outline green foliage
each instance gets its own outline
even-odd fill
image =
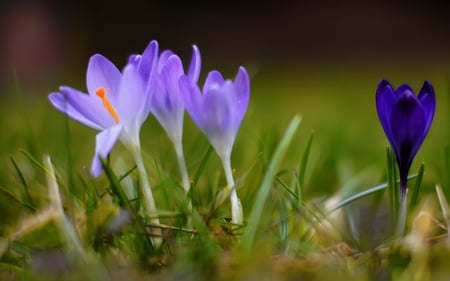
[[[410,189],[405,234],[396,239],[393,235],[400,211],[398,178],[395,160],[389,149],[384,153],[387,142],[375,113],[374,92],[379,75],[392,77],[393,82],[420,81],[426,73],[407,73],[387,67],[356,74],[351,63],[332,72],[313,65],[307,72],[286,70],[281,73],[263,71],[252,79],[252,101],[234,147],[232,158],[233,174],[244,211],[245,225],[239,226],[231,224],[228,195],[224,190],[226,182],[219,160],[205,138],[187,117],[185,124],[184,147],[191,183],[190,193],[185,197],[181,186],[175,154],[164,133],[151,116],[144,126],[141,138],[145,162],[157,205],[161,225],[153,225],[142,211],[137,170],[131,156],[119,144],[103,162],[104,174],[95,180],[88,171],[94,149],[95,132],[72,121],[52,108],[44,97],[22,96],[18,101],[8,100],[1,104],[0,119],[4,134],[0,141],[0,222],[0,280],[123,280],[261,280],[410,280],[414,275],[430,281],[436,276],[449,274],[449,173],[448,125],[442,109],[438,111],[430,133],[412,166],[409,182]],[[61,198],[62,213],[55,213],[49,193],[49,174]],[[430,69],[439,102],[446,84],[438,78],[442,70]],[[70,246],[79,243],[81,264],[70,253]],[[47,153],[53,158],[47,165],[40,159]],[[193,202],[191,211],[187,206],[190,198]],[[157,238],[163,239],[160,245],[154,243]],[[36,267],[43,263],[51,266]]]

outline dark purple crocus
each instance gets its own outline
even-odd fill
[[[417,97],[411,87],[405,84],[400,86],[396,91],[387,80],[383,80],[379,83],[376,95],[376,105],[379,118],[396,158],[399,169],[400,177],[400,182],[402,198],[405,198],[407,190],[407,177],[412,161],[424,140],[428,132],[434,116],[435,108],[435,96],[433,87],[429,81],[425,81]]]

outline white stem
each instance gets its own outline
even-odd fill
[[[149,215],[151,224],[156,225],[161,225],[158,217],[157,210],[153,195],[144,164],[139,144],[133,148],[133,152],[134,156],[140,179],[140,185],[144,208],[144,209]],[[151,233],[154,237],[152,239],[156,247],[162,245],[162,233],[161,229],[156,227],[151,227]]]
[[[68,247],[68,251],[74,253],[83,261],[87,261],[87,255],[83,248],[76,231],[65,214],[64,211],[58,185],[55,174],[52,162],[48,155],[44,155],[43,163],[47,170],[46,178],[49,190],[49,196],[51,204],[58,214],[56,218],[58,225],[66,240]]]
[[[176,153],[179,167],[181,176],[182,178],[182,182],[186,197],[188,195],[190,188],[190,182],[186,164],[184,156],[182,142],[181,137],[176,137],[172,139]],[[192,228],[192,222],[190,214],[192,211],[192,200],[189,198],[187,205],[187,209],[189,213],[187,217],[187,226],[188,228]]]
[[[232,173],[232,169],[230,160],[230,156],[229,154],[222,157],[221,158],[224,169],[227,182],[228,188],[230,191],[231,212],[232,214],[232,222],[235,224],[242,224],[243,222],[243,215],[242,206],[236,190],[234,181]]]
[[[177,138],[173,140],[173,142],[175,149],[179,166],[180,172],[182,179],[183,188],[184,188],[186,194],[189,192],[190,188],[190,182],[186,164],[184,156],[181,138]]]
[[[157,210],[156,206],[147,174],[143,161],[141,153],[139,148],[135,148],[133,152],[138,171],[140,180],[140,185],[143,203],[145,210],[149,214],[152,223],[159,224],[159,219],[157,214]]]
[[[399,217],[398,217],[396,233],[397,238],[402,238],[403,235],[405,230],[407,214],[407,196],[408,190],[406,189],[403,196],[403,193],[400,199],[400,204]]]

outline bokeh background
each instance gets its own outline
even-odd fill
[[[291,118],[299,112],[303,117],[302,125],[285,166],[297,165],[306,142],[312,130],[316,132],[308,178],[314,183],[309,186],[311,193],[336,190],[346,181],[342,174],[352,175],[372,167],[373,177],[357,187],[380,183],[387,143],[376,114],[374,98],[379,79],[386,78],[396,87],[408,82],[417,92],[426,78],[435,86],[438,104],[434,123],[426,140],[413,165],[413,172],[423,162],[427,163],[427,178],[431,191],[436,182],[448,181],[450,195],[450,178],[445,175],[444,147],[449,143],[448,79],[450,71],[450,2],[441,0],[427,1],[358,1],[354,0],[336,1],[329,0],[305,1],[282,0],[278,1],[210,1],[138,0],[116,1],[94,0],[26,0],[4,1],[0,5],[0,95],[2,99],[0,127],[6,134],[0,141],[0,163],[7,168],[5,174],[15,174],[9,159],[11,155],[21,160],[20,148],[30,151],[39,158],[44,153],[50,153],[57,164],[65,166],[67,156],[63,140],[67,138],[67,121],[47,102],[47,95],[62,85],[69,85],[84,91],[86,66],[91,55],[97,52],[105,55],[121,69],[130,54],[142,52],[150,40],[157,39],[162,49],[173,49],[186,63],[190,60],[192,44],[197,44],[202,54],[202,81],[209,70],[218,69],[227,77],[234,78],[238,65],[245,65],[251,76],[252,95],[248,112],[239,134],[233,159],[236,170],[241,171],[251,166],[263,146],[276,142]],[[74,168],[78,172],[91,162],[95,132],[70,120],[69,125]],[[164,133],[153,117],[143,127],[144,150],[163,163],[166,153],[173,153]],[[184,141],[189,160],[199,156],[203,151],[189,153],[200,133],[187,117]],[[9,179],[2,178],[0,185],[9,185]],[[21,95],[20,104],[14,100]],[[204,138],[200,145],[208,145]]]
[[[386,78],[396,87],[406,82],[418,92],[425,79],[429,79],[436,89],[437,111],[430,132],[412,166],[411,173],[415,173],[422,162],[426,164],[423,192],[434,195],[435,184],[441,184],[450,199],[450,156],[443,153],[450,142],[449,86],[450,68],[450,1],[440,0],[423,1],[347,0],[210,1],[138,0],[115,1],[95,0],[0,0],[0,168],[0,211],[9,215],[0,217],[0,234],[24,213],[22,205],[11,198],[23,196],[23,184],[11,160],[15,161],[38,198],[46,196],[44,173],[21,150],[40,160],[45,152],[51,156],[57,170],[66,183],[73,179],[76,193],[83,194],[87,191],[83,184],[94,150],[95,131],[66,118],[49,104],[46,96],[61,85],[70,85],[85,92],[85,73],[89,57],[95,53],[102,53],[121,68],[131,53],[141,53],[151,40],[157,39],[162,49],[171,49],[187,63],[190,59],[192,43],[199,47],[202,55],[202,82],[208,71],[218,69],[227,77],[234,77],[239,65],[245,65],[251,76],[251,99],[248,111],[237,138],[232,157],[236,177],[251,174],[239,192],[247,215],[252,206],[260,178],[280,137],[292,117],[298,113],[303,116],[302,123],[280,169],[292,171],[297,168],[311,132],[315,134],[302,189],[305,201],[324,201],[336,195],[346,196],[384,181],[387,141],[377,117],[375,106],[375,92],[380,79]],[[142,128],[141,138],[152,185],[162,181],[159,169],[176,181],[178,173],[173,149],[156,119],[151,116]],[[190,175],[194,174],[209,144],[190,119],[186,117],[183,142]],[[206,195],[211,185],[222,186],[221,165],[216,156],[212,156],[201,178]],[[111,161],[124,162],[122,170],[134,165],[121,146],[117,144],[112,153]],[[277,211],[277,196],[286,196],[277,186],[269,203]],[[272,214],[268,205],[266,218],[271,219]],[[160,188],[155,195],[162,197]]]
[[[94,53],[102,53],[119,65],[123,65],[129,54],[142,51],[151,39],[158,40],[162,48],[170,48],[186,58],[190,55],[190,45],[197,44],[200,48],[207,68],[231,67],[235,64],[245,64],[255,70],[269,71],[274,67],[284,67],[288,64],[298,69],[308,69],[311,65],[357,61],[369,68],[373,60],[394,61],[396,65],[399,59],[414,61],[420,69],[422,61],[431,59],[448,64],[450,45],[450,3],[444,0],[422,1],[354,0],[334,1],[330,0],[306,1],[285,0],[275,1],[238,0],[220,1],[130,0],[125,1],[87,0],[2,0],[0,6],[0,80],[4,87],[14,69],[24,88],[47,90],[50,83],[69,81],[86,67],[88,58]]]

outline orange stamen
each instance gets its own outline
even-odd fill
[[[117,124],[121,122],[120,121],[118,114],[115,109],[110,102],[106,96],[106,89],[102,87],[98,89],[97,89],[95,93],[102,101],[103,105],[113,118],[114,120]]]

